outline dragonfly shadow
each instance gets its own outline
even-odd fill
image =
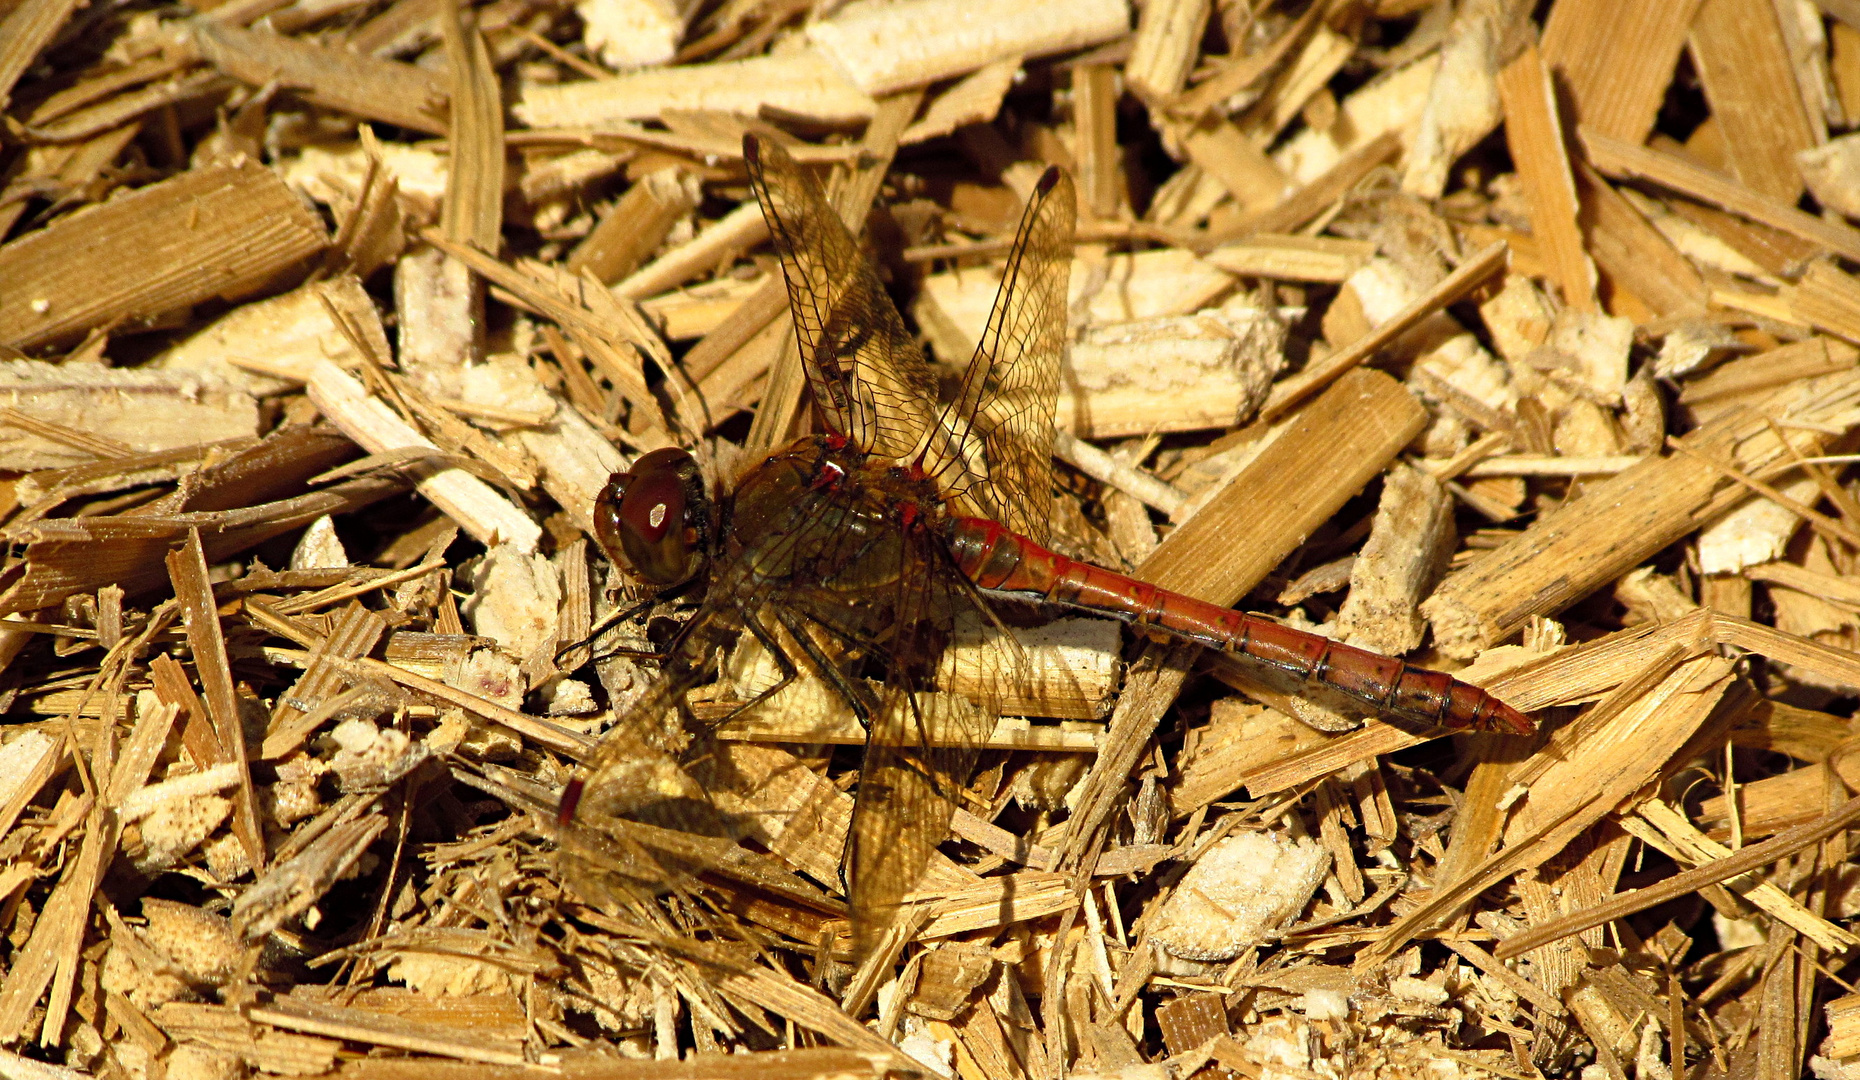
[[[555,835],[566,881],[573,892],[595,906],[626,908],[667,893],[695,894],[707,884],[738,894],[742,885],[836,918],[846,915],[845,904],[796,873],[775,856],[743,846],[758,833],[757,824],[731,814],[706,795],[674,794],[659,799],[645,799],[615,814],[613,805],[578,808],[573,821],[555,823]]]

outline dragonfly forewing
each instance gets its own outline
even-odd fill
[[[812,176],[776,143],[744,136],[745,159],[785,274],[797,341],[810,389],[830,428],[868,453],[895,461],[914,449],[935,420],[936,380],[861,248]]]
[[[1061,368],[1067,344],[1067,292],[1077,200],[1072,179],[1055,167],[1045,172],[1023,216],[990,317],[939,431],[951,437],[925,455],[924,471],[937,478],[952,498],[967,500],[987,516],[1024,535],[1043,541],[1049,533],[1055,413]]]

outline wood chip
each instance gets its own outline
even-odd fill
[[[1182,91],[1189,75],[1210,9],[1209,0],[1170,0],[1164,3],[1151,3],[1142,9],[1125,74],[1133,93],[1154,106],[1165,103]]]
[[[1550,81],[1537,48],[1528,47],[1503,70],[1496,83],[1505,103],[1507,137],[1530,210],[1533,232],[1568,305],[1579,311],[1595,311],[1594,278],[1578,232],[1576,195],[1565,150],[1564,132],[1555,104]]]
[[[243,29],[210,19],[195,23],[195,35],[203,56],[226,73],[256,86],[274,80],[305,89],[322,104],[380,121],[434,134],[446,133],[445,112],[448,96],[446,84],[420,67],[315,45],[309,41]]]
[[[646,69],[623,77],[558,85],[546,84],[526,86],[512,111],[532,128],[600,127],[613,121],[655,118],[669,110],[700,110],[753,115],[764,104],[827,124],[868,120],[877,108],[871,96],[853,85],[815,53],[801,52],[789,55],[761,57],[731,63]]]
[[[1606,0],[1576,0],[1559,4],[1542,30],[1546,66],[1563,77],[1576,107],[1573,123],[1629,142],[1641,142],[1654,123],[1667,82],[1683,48],[1700,0],[1664,3],[1659,0],[1634,0],[1622,6]]]
[[[1752,190],[1791,205],[1802,192],[1803,181],[1795,156],[1818,143],[1803,110],[1787,41],[1778,20],[1779,9],[1714,0],[1700,0],[1689,39],[1690,50],[1704,90],[1725,141],[1736,177]]]
[[[153,317],[212,297],[239,298],[321,249],[328,239],[320,223],[268,169],[250,165],[193,171],[167,182],[148,186],[127,197],[0,246],[0,276],[36,283],[0,299],[0,342],[19,348],[68,339],[85,331],[122,321]]]
[[[1580,595],[1697,526],[1697,520],[1727,488],[1724,476],[1707,462],[1716,459],[1741,462],[1738,468],[1759,468],[1783,451],[1762,421],[1735,414],[1695,432],[1681,443],[1689,452],[1649,460],[1591,489],[1590,496],[1537,523],[1511,543],[1485,554],[1464,569],[1451,574],[1422,606],[1444,651],[1467,657],[1515,632],[1530,614],[1551,614],[1561,609],[1565,596]],[[1801,417],[1840,404],[1860,387],[1839,374],[1823,377],[1795,407]],[[1594,513],[1606,524],[1576,526]],[[1805,434],[1802,442],[1812,446],[1819,437]]]
[[[1860,252],[1860,233],[1842,224],[1826,222],[1732,182],[1704,168],[1669,155],[1630,145],[1605,134],[1583,132],[1582,138],[1596,167],[1606,173],[1641,176],[1776,229],[1851,258]]]
[[[1124,33],[1130,20],[1124,0],[1085,0],[1071,4],[1057,0],[1035,0],[1004,12],[974,0],[911,0],[896,4],[855,3],[840,9],[833,17],[812,24],[806,33],[811,43],[865,93],[876,96],[961,75],[998,60],[1076,50]]]

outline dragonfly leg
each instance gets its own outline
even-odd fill
[[[728,713],[704,726],[714,729],[727,723],[774,696],[794,681],[799,672],[781,649],[768,628],[761,623],[758,614],[745,611],[742,615],[744,625],[763,647],[777,667],[780,676],[776,682],[758,692],[754,696],[731,709]]]
[[[856,655],[873,659],[882,668],[889,668],[890,656],[885,646],[876,638],[823,621],[810,619],[811,624],[819,628],[845,648],[844,656]]]
[[[602,633],[614,624],[631,620],[663,598],[655,595],[627,608],[616,608],[603,617],[586,635],[574,642],[558,649],[552,658],[552,662],[559,664],[563,657],[572,651],[588,646]],[[589,662],[617,655],[625,655],[641,659],[651,659],[663,661],[667,653],[661,651],[633,650],[621,647],[602,654],[598,657],[590,657]]]
[[[809,630],[809,624],[822,627],[829,635],[851,644],[872,648],[871,644],[862,642],[859,636],[820,620],[812,620],[792,611],[777,610],[775,615],[820,675],[850,707],[867,733],[866,761],[872,761],[872,736],[882,710],[888,707],[910,709],[911,727],[917,732],[922,754],[932,753],[927,722],[922,715],[916,695],[908,691],[894,691],[901,701],[891,702],[874,698],[870,690],[835,664],[825,655]],[[854,860],[852,852],[859,826],[855,823],[846,835],[839,865],[840,883],[845,895],[852,896],[855,887],[850,875]],[[899,754],[891,765],[907,769],[942,793],[944,784],[934,769],[929,769],[910,755]],[[861,784],[868,782],[862,770]]]
[[[849,678],[821,652],[805,624],[794,612],[778,611],[776,617],[807,656],[821,677],[829,683],[854,712],[855,716],[868,733],[868,743],[876,709],[865,694],[855,691]],[[838,874],[842,895],[850,897],[854,894],[851,877],[852,851],[857,825],[845,832],[838,864]],[[851,637],[824,623],[816,623],[836,637]],[[780,655],[772,649],[772,655]]]
[[[812,634],[808,633],[808,623],[824,627],[831,635],[840,636],[833,626],[817,620],[803,621],[803,617],[792,611],[777,610],[775,616],[805,655],[817,674],[833,688],[853,711],[859,722],[869,730],[878,705],[869,690],[850,677],[822,651]]]
[[[676,599],[692,591],[697,583],[688,581],[667,589],[662,589],[628,607],[616,607],[605,616],[581,639],[557,650],[552,660],[559,663],[564,655],[588,645],[600,634],[615,623],[631,620],[655,605]],[[604,659],[610,656],[621,655],[664,662],[675,651],[679,639],[683,637],[682,631],[666,649],[652,651],[617,648],[592,659]],[[692,624],[687,621],[686,630]]]

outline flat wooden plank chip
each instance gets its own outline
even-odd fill
[[[188,171],[0,246],[0,278],[15,283],[0,296],[0,341],[18,348],[60,341],[121,321],[157,316],[212,298],[234,299],[254,292],[275,276],[321,251],[329,237],[319,219],[269,170],[254,163]]]

